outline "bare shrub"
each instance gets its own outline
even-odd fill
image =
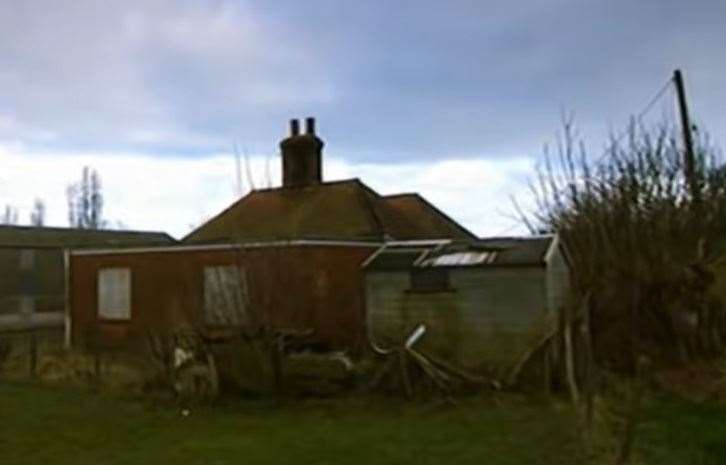
[[[688,360],[721,352],[724,327],[724,306],[709,291],[713,278],[711,266],[721,253],[723,232],[726,225],[726,173],[715,149],[704,136],[697,137],[694,183],[690,186],[684,176],[683,157],[675,130],[666,124],[652,130],[631,123],[626,143],[613,139],[604,157],[594,162],[587,154],[569,119],[564,124],[564,135],[555,154],[546,153],[544,165],[532,187],[536,202],[536,213],[528,221],[543,229],[559,233],[571,267],[573,290],[578,301],[590,294],[595,357],[599,362],[617,368],[635,370],[637,354],[646,354],[654,360]]]

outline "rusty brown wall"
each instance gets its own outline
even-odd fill
[[[333,246],[315,246],[305,245],[234,250],[176,251],[97,255],[76,255],[71,258],[71,272],[70,298],[72,321],[72,338],[77,342],[92,335],[111,342],[142,338],[148,329],[169,330],[195,326],[201,323],[203,272],[205,266],[240,264],[246,271],[252,305],[271,323],[281,327],[312,328],[317,338],[336,347],[362,344],[365,336],[364,321],[364,293],[360,265],[375,249],[371,247]],[[131,269],[131,320],[122,322],[98,320],[97,315],[97,276],[99,268],[124,267]]]

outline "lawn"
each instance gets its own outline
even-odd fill
[[[726,465],[726,406],[722,403],[705,401],[701,402],[688,401],[670,396],[653,399],[648,402],[645,419],[640,428],[639,443],[640,454],[646,462],[659,465]]]
[[[467,399],[454,406],[432,402],[408,404],[386,399],[352,399],[288,403],[283,406],[261,401],[229,401],[219,405],[193,408],[186,418],[174,407],[154,407],[145,402],[75,389],[0,382],[0,463],[17,465],[44,464],[215,464],[403,464],[581,464],[577,429],[569,408],[548,402],[525,400],[522,396],[505,395],[487,399]]]
[[[563,403],[532,399],[517,394],[500,394],[459,400],[456,406],[431,401],[411,403],[381,398],[291,401],[281,404],[261,400],[226,401],[210,406],[189,407],[189,416],[182,415],[182,407],[154,406],[151,402],[83,389],[0,381],[0,464],[26,465],[37,464],[173,464],[177,465],[270,464],[460,464],[560,464],[611,463],[612,451],[602,450],[609,457],[586,458],[577,421],[571,409]],[[636,443],[637,464],[669,465],[726,464],[726,407],[722,403],[686,401],[680,398],[659,396],[646,401]]]

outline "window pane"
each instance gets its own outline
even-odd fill
[[[106,319],[130,319],[130,281],[130,270],[126,268],[111,268],[99,270],[98,276],[98,317]]]

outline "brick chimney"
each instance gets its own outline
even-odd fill
[[[322,183],[322,151],[324,144],[322,140],[315,135],[315,119],[309,116],[305,121],[305,133],[301,135],[299,121],[295,119],[290,120],[290,136],[280,142],[280,148],[282,157],[283,187],[300,187]]]

